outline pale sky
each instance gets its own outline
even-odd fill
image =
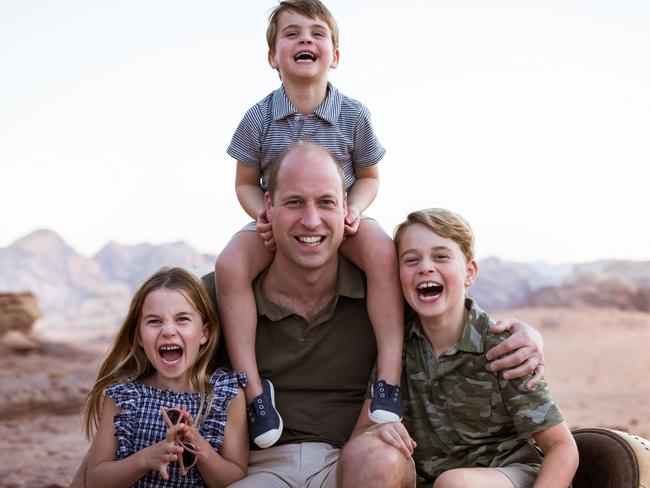
[[[646,190],[650,170],[650,3],[645,0],[441,1],[330,0],[326,2],[341,29],[341,61],[329,78],[343,93],[364,103],[372,114],[375,131],[388,153],[380,163],[381,184],[378,197],[368,211],[390,233],[409,211],[427,207],[445,207],[463,214],[476,229],[478,257],[493,255],[516,261],[579,262],[605,258],[650,260],[650,200]],[[90,256],[110,239],[125,244],[185,241],[204,253],[217,253],[248,219],[236,200],[234,189],[235,162],[225,153],[228,143],[246,109],[279,86],[279,78],[266,62],[265,28],[274,0],[219,1],[109,0],[0,0],[0,248],[37,228],[52,228],[80,253]]]

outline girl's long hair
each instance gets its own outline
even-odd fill
[[[145,378],[153,373],[154,369],[142,349],[138,344],[139,326],[144,302],[149,293],[162,288],[179,292],[196,308],[209,332],[208,341],[200,347],[196,361],[190,371],[190,379],[192,386],[201,394],[201,400],[197,420],[203,409],[207,395],[213,392],[209,382],[210,367],[219,340],[220,330],[219,321],[207,291],[200,280],[189,272],[181,268],[175,267],[161,269],[145,281],[135,293],[131,301],[127,315],[118,331],[110,348],[100,367],[95,383],[90,391],[83,407],[84,432],[89,441],[93,437],[99,423],[106,388],[116,384]]]

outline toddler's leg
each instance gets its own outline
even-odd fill
[[[272,384],[268,380],[260,379],[256,361],[255,344],[257,321],[256,304],[251,284],[254,279],[272,260],[272,254],[266,249],[262,240],[257,232],[244,230],[236,234],[218,256],[215,267],[216,292],[219,315],[228,352],[234,370],[246,372],[248,379],[247,385],[244,391],[249,413],[249,428],[254,442],[260,447],[268,447],[277,441],[282,431],[282,419],[275,410]],[[259,409],[264,410],[260,418]]]
[[[256,362],[255,351],[255,343],[257,319],[256,306],[251,284],[254,279],[272,260],[272,254],[266,249],[260,236],[255,231],[239,231],[230,241],[217,257],[215,271],[218,311],[229,356],[234,370],[246,372],[249,381],[244,391],[247,403],[251,402],[254,397],[262,393],[262,388]]]
[[[378,353],[377,367],[378,371],[378,378],[389,384],[388,395],[392,394],[391,385],[399,385],[401,373],[404,318],[403,299],[399,280],[397,256],[393,241],[375,220],[366,218],[361,221],[357,233],[344,241],[341,248],[344,255],[365,272],[367,279],[368,310],[377,341]],[[401,417],[401,398],[400,401],[398,417]]]
[[[513,482],[504,474],[496,469],[488,468],[458,468],[443,472],[433,484],[433,488],[460,488],[470,486],[474,488],[515,488]],[[533,476],[532,480],[527,478],[517,479],[520,483],[516,486],[527,487],[532,487],[535,480]]]

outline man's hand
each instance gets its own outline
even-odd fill
[[[256,229],[259,234],[262,238],[264,242],[265,247],[271,252],[275,252],[276,247],[275,242],[273,236],[271,223],[268,221],[267,217],[266,208],[260,213],[256,222]]]
[[[533,389],[542,380],[544,373],[543,339],[538,330],[533,327],[514,318],[508,318],[500,321],[489,330],[494,333],[500,333],[508,330],[513,334],[504,341],[486,352],[486,357],[490,362],[487,367],[494,372],[507,369],[503,374],[503,378],[507,380],[523,377],[529,374],[534,373],[530,380],[524,385],[527,390]]]
[[[352,236],[356,234],[360,223],[360,216],[358,211],[354,207],[349,207],[345,219],[344,234],[347,238],[347,236]]]
[[[404,456],[408,458],[412,457],[413,452],[416,446],[416,442],[411,438],[403,424],[399,422],[388,422],[390,423],[376,424],[370,427],[363,435],[373,435],[380,439],[387,444],[392,446],[399,450]]]

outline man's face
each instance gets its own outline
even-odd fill
[[[312,148],[305,150],[295,150],[286,156],[278,173],[273,201],[267,193],[266,199],[267,213],[272,226],[276,247],[276,259],[285,259],[293,264],[305,269],[318,269],[335,258],[343,238],[344,224],[344,217],[346,213],[346,197],[339,172],[327,153],[316,148]]]

